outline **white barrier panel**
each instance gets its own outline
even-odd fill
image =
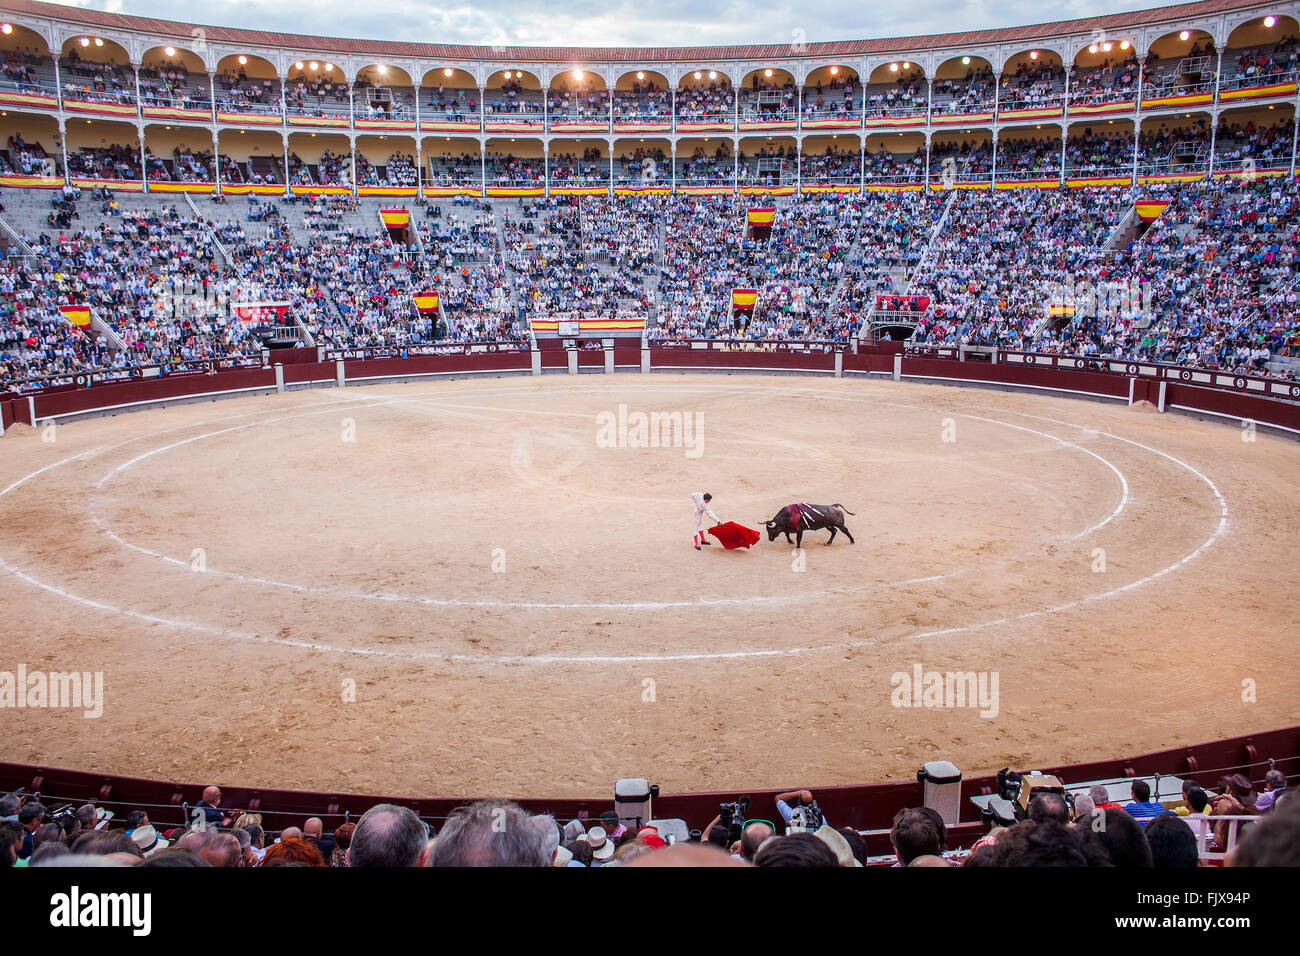
[[[284,368],[282,364],[277,363],[274,367],[275,373],[276,391],[279,393],[284,393],[285,387]]]
[[[574,375],[578,374],[578,353],[576,349],[567,349],[568,369],[569,373]]]

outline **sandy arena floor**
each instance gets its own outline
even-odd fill
[[[4,759],[189,781],[431,796],[607,794],[618,776],[645,776],[668,791],[826,785],[908,777],[926,759],[951,758],[969,774],[1138,752],[1292,724],[1300,704],[1296,585],[1300,577],[1300,444],[1262,434],[1246,443],[1239,428],[1084,401],[922,385],[755,376],[592,375],[326,389],[185,406],[60,425],[53,435],[19,427],[0,440],[0,669],[104,671],[104,716],[52,710],[2,710]],[[751,551],[693,550],[690,491],[711,490],[718,517],[758,527],[788,502],[844,503],[857,544],[808,535],[802,572],[790,546],[764,541]],[[924,670],[998,672],[999,714],[987,720],[976,709],[894,708],[892,674]],[[700,449],[600,447],[596,416],[626,410],[702,414]]]

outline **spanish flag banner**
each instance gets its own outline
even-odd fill
[[[757,296],[757,291],[754,289],[734,289],[732,295],[732,301],[733,309],[740,310],[752,310],[756,304]]]
[[[408,227],[410,220],[410,214],[408,210],[404,209],[380,209],[380,216],[385,226],[390,229],[402,229]]]
[[[1220,90],[1219,97],[1221,101],[1226,101],[1295,94],[1297,87],[1295,82],[1284,83],[1230,90]]]
[[[644,328],[644,317],[632,317],[624,316],[617,318],[578,318],[576,333],[568,331],[562,334],[581,334],[594,332],[637,331]],[[552,318],[531,318],[530,325],[534,333],[549,334],[560,334],[560,320]]]
[[[1207,105],[1213,102],[1214,97],[1212,93],[1189,94],[1150,98],[1142,100],[1142,109],[1149,109],[1163,107],[1183,107],[1201,105]]]
[[[59,307],[59,311],[74,327],[83,332],[88,331],[91,324],[91,316],[89,304],[67,304]]]
[[[1163,211],[1168,206],[1168,202],[1164,201],[1139,201],[1136,205],[1136,212],[1139,219],[1143,222],[1152,222],[1159,218]]]
[[[1065,185],[1069,188],[1082,188],[1124,186],[1132,185],[1132,175],[1125,176],[1067,179]]]
[[[289,126],[295,126],[333,128],[342,128],[350,125],[350,121],[347,117],[329,116],[320,116],[316,117],[306,116],[288,116],[287,121]]]
[[[736,191],[741,195],[749,196],[768,197],[795,195],[798,191],[796,186],[792,185],[786,186],[758,185],[739,185]]]
[[[747,212],[748,218],[748,222],[750,226],[771,226],[774,221],[775,215],[775,207],[750,207]]]
[[[667,185],[660,186],[630,186],[614,187],[614,193],[616,197],[624,197],[654,195],[669,195],[672,191],[671,186]]]
[[[148,191],[152,193],[215,193],[215,184],[211,183],[189,182],[152,182],[148,183]]]
[[[1049,315],[1053,317],[1073,317],[1077,308],[1071,304],[1051,304],[1048,309]]]
[[[422,314],[428,314],[437,313],[439,305],[439,296],[437,292],[427,291],[415,293],[412,298],[418,312]]]

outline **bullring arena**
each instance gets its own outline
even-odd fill
[[[533,796],[584,796],[629,773],[650,775],[666,790],[778,785],[793,779],[835,784],[908,775],[921,755],[960,752],[968,772],[1158,748],[1171,740],[1227,736],[1287,721],[1300,668],[1294,654],[1295,442],[1221,423],[1075,399],[885,381],[757,375],[616,375],[407,382],[251,396],[8,431],[0,465],[0,547],[5,625],[17,658],[55,670],[66,659],[106,674],[103,718],[53,711],[9,712],[10,759],[174,779],[238,779],[250,786]],[[790,501],[843,502],[857,545],[808,534],[802,571],[790,546],[765,540],[749,552],[690,548],[690,491],[711,489],[719,518],[758,527]],[[924,668],[1000,672],[999,713],[892,707],[891,674]],[[694,414],[699,447],[598,447],[598,416],[619,409]],[[1242,703],[1244,679],[1258,682],[1258,702]]]
[[[1013,11],[941,0],[912,10],[697,7],[671,15],[484,0],[467,20],[438,7],[267,4],[201,12],[226,23],[163,19],[151,0],[0,0],[0,867],[555,867],[721,865],[791,867],[1300,866],[1300,657],[1295,654],[1300,503],[1300,0],[1200,0],[1112,13],[1090,0],[1065,19],[1018,25]],[[377,911],[355,896],[345,917]]]

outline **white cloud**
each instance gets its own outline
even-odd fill
[[[1011,0],[995,5],[979,0],[914,0],[906,4],[855,4],[817,0],[760,5],[728,0],[665,0],[657,2],[575,0],[561,5],[552,0],[486,0],[475,3],[429,3],[412,0],[370,0],[362,5],[344,0],[210,0],[200,6],[179,5],[171,0],[58,0],[72,6],[222,26],[356,38],[492,45],[551,46],[676,46],[789,43],[799,29],[808,42],[913,35],[1001,27],[1132,10],[1150,6],[1153,0],[1065,0],[1051,7],[1029,0]]]

